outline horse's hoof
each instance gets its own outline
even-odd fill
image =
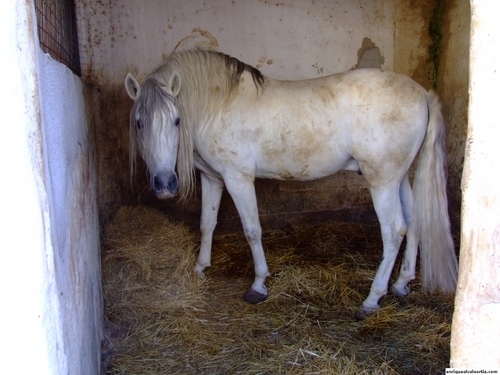
[[[256,304],[264,301],[267,299],[267,295],[256,291],[252,289],[249,289],[248,291],[244,293],[243,298],[244,301],[251,304]]]
[[[206,280],[206,277],[203,271],[199,271],[195,270],[196,274],[197,275],[199,279],[204,280]]]
[[[405,286],[403,290],[400,290],[392,286],[391,289],[392,294],[397,298],[403,298],[409,295],[410,291],[410,290],[409,286]]]
[[[206,280],[206,277],[204,271],[207,267],[210,267],[210,264],[206,265],[201,265],[197,263],[194,268],[194,270],[198,277],[202,280]]]
[[[369,317],[374,314],[377,310],[378,309],[373,309],[365,308],[361,307],[359,310],[355,311],[354,316],[357,321],[361,321]]]

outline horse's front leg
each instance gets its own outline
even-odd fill
[[[225,179],[226,186],[234,202],[240,216],[245,236],[250,246],[254,263],[255,278],[250,289],[244,294],[243,298],[246,302],[255,304],[263,301],[267,298],[268,292],[264,283],[267,276],[269,276],[268,268],[263,249],[261,240],[262,232],[259,220],[257,202],[254,184],[254,180],[247,177],[238,175]]]
[[[217,217],[224,185],[223,181],[206,175],[201,172],[202,200],[200,228],[201,234],[201,243],[200,250],[197,262],[195,266],[195,271],[201,278],[205,277],[203,272],[205,268],[210,266],[211,260],[211,252],[213,232],[217,223]]]

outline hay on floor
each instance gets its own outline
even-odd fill
[[[122,208],[105,232],[103,256],[103,283],[105,299],[106,341],[104,348],[104,367],[107,374],[414,374],[443,373],[449,362],[449,343],[453,298],[424,294],[417,280],[413,282],[411,295],[401,301],[387,295],[381,302],[381,311],[363,322],[354,321],[353,314],[367,295],[382,253],[378,226],[335,222],[312,225],[295,225],[283,230],[274,229],[263,232],[263,242],[271,274],[266,283],[269,290],[269,299],[258,305],[247,305],[240,297],[253,281],[253,264],[248,246],[242,233],[214,236],[212,267],[206,270],[206,280],[198,280],[193,270],[199,246],[199,235],[191,233],[185,225],[170,222],[165,216],[154,209],[139,206]]]

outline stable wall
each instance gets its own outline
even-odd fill
[[[2,236],[1,289],[5,302],[1,323],[3,349],[0,373],[98,374],[102,307],[100,292],[99,251],[95,187],[99,186],[100,210],[106,218],[124,201],[146,200],[151,195],[143,185],[131,193],[129,188],[127,127],[130,102],[123,89],[123,77],[130,70],[141,78],[175,47],[214,47],[261,68],[264,73],[277,78],[295,79],[323,75],[370,63],[381,64],[383,68],[404,72],[430,88],[431,67],[426,58],[428,44],[427,27],[434,2],[420,2],[417,7],[412,1],[306,2],[290,1],[281,3],[229,1],[205,9],[203,2],[129,1],[89,1],[79,5],[86,78],[96,86],[87,93],[78,78],[43,54],[37,47],[32,4],[18,0],[0,3],[0,17],[4,38],[0,38],[6,72],[1,99],[6,119],[5,134],[0,138],[1,162],[6,181],[1,185],[2,213]],[[259,182],[260,213],[271,218],[321,212],[343,208],[347,210],[370,203],[362,178],[347,173],[314,183]],[[467,93],[462,92],[467,80],[465,63],[468,37],[468,2],[463,0],[445,1],[443,52],[447,72],[456,71],[450,81],[441,68],[439,92],[449,92],[442,111],[458,134],[465,130]],[[460,179],[463,138],[449,140],[450,181]],[[197,216],[198,202],[194,200],[185,208],[174,203],[164,204],[169,208],[174,208],[180,217]],[[91,122],[95,131],[99,172],[97,180],[94,168],[92,132],[87,128]],[[450,199],[460,195],[460,187],[454,182],[450,186]],[[231,204],[226,204],[221,215],[232,215]],[[85,114],[83,90],[90,108]]]
[[[140,80],[162,60],[175,50],[200,47],[224,52],[260,69],[266,75],[280,79],[312,78],[357,68],[374,66],[407,74],[429,90],[433,85],[435,67],[429,57],[429,47],[432,43],[429,28],[437,4],[444,4],[437,27],[442,30],[441,69],[437,80],[439,92],[443,98],[443,110],[453,139],[448,140],[451,185],[449,191],[454,229],[458,231],[460,216],[460,189],[458,184],[461,174],[466,124],[467,92],[467,74],[463,72],[465,58],[462,50],[467,48],[469,14],[453,10],[469,4],[464,0],[414,2],[409,0],[309,1],[289,0],[280,2],[243,0],[208,2],[199,0],[177,1],[151,0],[138,2],[129,0],[107,1],[90,0],[78,5],[85,79],[95,84],[99,105],[94,111],[98,159],[100,217],[105,223],[122,203],[149,203],[163,208],[173,216],[197,225],[199,218],[200,194],[186,204],[180,204],[174,200],[160,202],[151,194],[144,169],[140,169],[132,191],[130,187],[128,160],[128,129],[129,113],[132,103],[126,94],[123,85],[125,75],[130,72]],[[295,220],[337,218],[369,221],[375,218],[367,185],[363,177],[351,172],[342,172],[335,176],[309,183],[262,180],[256,182],[260,215],[264,225],[278,225]],[[232,200],[224,194],[219,217],[219,227],[230,227],[239,222]]]
[[[468,124],[469,82],[469,59],[471,20],[471,12],[469,0],[448,0],[443,2],[443,14],[441,26],[442,37],[441,44],[442,51],[440,60],[437,91],[441,99],[443,116],[446,126],[446,138],[448,162],[448,195],[450,211],[450,216],[455,232],[460,229],[461,211],[461,201],[462,197],[461,190],[462,172],[464,164],[465,146]]]
[[[498,93],[500,86],[500,51],[498,47],[500,38],[500,3],[495,1],[471,0],[470,94],[469,123],[467,135],[464,170],[462,184],[463,193],[460,266],[451,337],[451,367],[481,370],[500,370],[500,352],[498,348],[500,326],[500,178],[497,172],[500,159],[500,150],[498,143],[500,128],[498,117]]]
[[[99,374],[100,345],[102,337],[102,301],[101,288],[99,222],[98,217],[94,143],[87,120],[84,83],[67,68],[37,48],[41,125],[43,140],[45,184],[47,190],[50,237],[52,248],[51,260],[54,273],[48,276],[53,278],[58,300],[53,312],[60,321],[58,329],[59,365],[72,374]]]
[[[0,40],[0,46],[5,55],[3,61],[5,90],[0,94],[4,118],[4,133],[0,140],[0,161],[4,179],[1,185],[1,224],[2,258],[0,262],[0,288],[3,301],[0,323],[2,348],[0,364],[0,374],[64,374],[87,375],[100,374],[100,344],[102,337],[102,305],[95,162],[94,145],[88,125],[82,81],[61,64],[51,59],[40,50],[36,33],[36,22],[33,2],[17,1],[0,2],[0,22],[3,36]]]

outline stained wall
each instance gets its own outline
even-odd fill
[[[437,91],[440,96],[442,104],[442,109],[447,131],[446,139],[448,162],[448,194],[451,219],[456,232],[460,229],[462,192],[461,185],[464,162],[465,148],[468,124],[469,90],[469,58],[471,23],[471,8],[468,0],[448,0],[443,3],[443,14],[441,22],[441,29],[442,33],[440,62],[439,66]]]
[[[64,65],[56,61],[38,49],[37,54],[38,59],[37,72],[39,83],[40,115],[43,153],[44,181],[47,193],[48,205],[46,228],[50,231],[50,273],[49,277],[57,294],[57,305],[53,307],[51,312],[58,321],[58,327],[51,337],[57,339],[56,346],[59,366],[64,373],[79,374],[95,374],[99,372],[100,345],[102,337],[102,316],[103,312],[101,288],[100,248],[94,141],[87,119],[86,91],[84,83]]]
[[[79,20],[86,84],[37,49],[32,3],[17,0],[1,3],[1,23],[8,38],[1,39],[6,71],[1,103],[6,107],[4,133],[0,140],[1,162],[6,182],[1,184],[2,210],[2,244],[5,249],[1,264],[1,291],[6,302],[1,327],[5,349],[0,372],[58,373],[93,374],[99,373],[99,347],[102,311],[100,283],[97,200],[102,220],[106,221],[120,204],[139,201],[160,205],[178,218],[198,220],[199,197],[184,206],[173,201],[160,203],[150,194],[143,176],[130,188],[128,169],[128,114],[131,104],[123,88],[123,79],[129,70],[141,79],[163,58],[177,48],[206,47],[229,53],[259,68],[268,76],[287,79],[310,78],[358,67],[377,65],[408,74],[426,87],[432,87],[435,68],[428,60],[428,47],[432,43],[428,29],[437,1],[356,1],[236,1],[173,1],[93,0],[78,2]],[[447,0],[442,2],[440,67],[437,82],[448,130],[449,184],[452,218],[460,217],[460,185],[467,120],[468,91],[468,54],[470,11],[467,0]],[[343,173],[314,183],[257,181],[261,218],[273,223],[293,219],[331,217],[366,219],[372,216],[368,191],[362,178],[353,173]],[[235,210],[226,196],[221,215],[227,223],[234,222]]]
[[[500,51],[498,47],[500,32],[498,25],[500,18],[500,3],[491,1],[481,1],[471,0],[470,86],[469,124],[467,133],[464,169],[462,184],[463,193],[460,261],[459,274],[451,336],[451,356],[450,367],[497,372],[500,367],[500,352],[496,349],[500,327],[500,217],[500,177],[496,172],[500,158],[500,151],[498,144],[500,129],[498,118],[498,92],[500,85],[499,71],[500,67]]]
[[[0,213],[2,249],[2,259],[0,263],[0,291],[3,299],[0,323],[2,347],[0,374],[59,374],[92,375],[100,373],[100,353],[103,311],[101,289],[99,230],[94,142],[89,128],[85,102],[85,84],[66,67],[43,53],[39,47],[33,2],[17,1],[0,2],[0,22],[4,37],[0,39],[0,46],[4,54],[3,66],[6,71],[4,82],[8,90],[2,90],[1,100],[4,117],[4,133],[0,140],[0,163],[4,178],[1,187],[1,209]]]

